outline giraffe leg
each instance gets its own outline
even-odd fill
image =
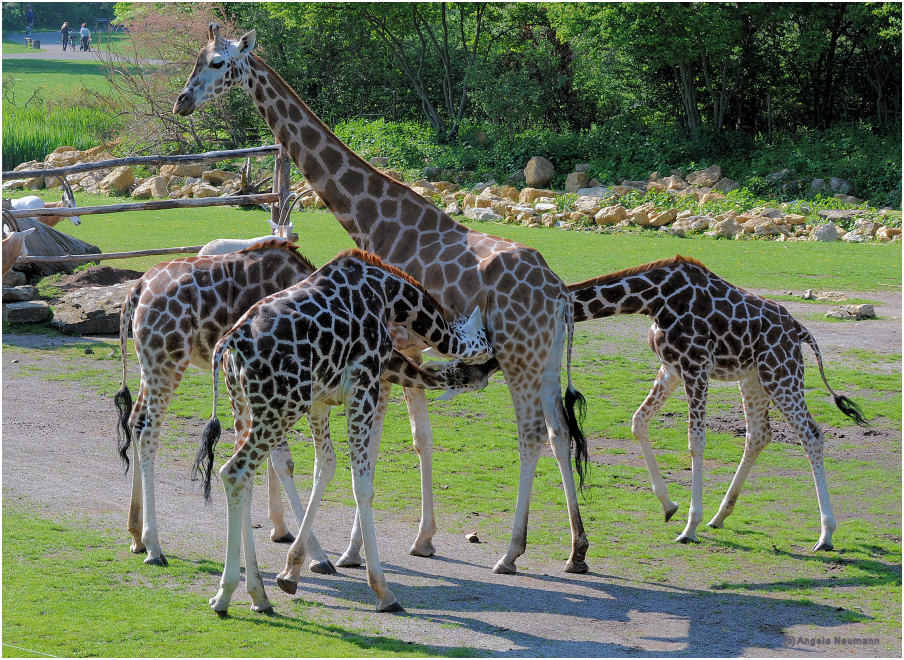
[[[284,509],[282,501],[282,491],[279,474],[274,463],[279,463],[282,470],[286,471],[291,479],[293,471],[293,464],[289,456],[288,460],[285,456],[276,457],[272,454],[267,460],[268,486],[268,516],[273,526],[269,535],[272,542],[277,543],[291,543],[295,538],[289,530],[285,522]],[[277,446],[273,452],[282,454],[281,446]]]
[[[668,522],[680,506],[668,497],[668,488],[659,471],[658,464],[649,439],[649,424],[652,418],[662,407],[680,383],[680,377],[663,364],[659,370],[652,389],[642,404],[635,412],[632,419],[632,433],[640,446],[645,460],[652,483],[652,488],[654,493],[660,501],[664,512],[666,522]]]
[[[693,375],[684,374],[685,389],[688,401],[689,410],[688,419],[688,441],[692,462],[692,473],[691,504],[689,510],[687,525],[683,531],[675,540],[680,543],[686,543],[697,542],[696,530],[703,518],[702,495],[703,473],[703,459],[705,447],[705,415],[708,386],[708,375],[704,372]]]
[[[132,442],[132,485],[129,514],[127,524],[127,528],[133,539],[130,549],[134,554],[144,554],[146,550],[142,537],[143,514],[142,509],[142,483],[137,440]],[[133,429],[133,435],[137,427],[137,421],[141,419],[141,425],[144,426],[145,414],[145,389],[143,381],[128,422],[129,428]]]
[[[494,573],[513,574],[517,572],[515,561],[525,550],[530,497],[537,465],[542,448],[546,441],[546,431],[539,394],[540,384],[535,382],[523,387],[519,385],[509,385],[518,421],[520,468],[519,486],[512,535],[509,548],[503,557],[499,559],[493,569]]]
[[[379,396],[374,416],[369,445],[367,450],[372,472],[375,472],[376,461],[390,392],[391,384],[381,382]],[[359,567],[365,563],[360,553],[363,545],[363,537],[360,519],[357,509],[356,510],[348,548],[338,560],[337,565],[341,567]]]
[[[148,375],[146,418],[137,435],[138,457],[139,467],[141,471],[143,520],[142,542],[147,552],[146,564],[167,566],[168,562],[162,552],[157,532],[155,508],[154,481],[154,464],[157,451],[161,424],[176,385],[180,383],[187,361],[176,365],[172,370],[166,373],[161,372]]]
[[[713,528],[722,528],[725,518],[732,513],[743,485],[754,463],[762,451],[771,440],[771,430],[768,417],[769,398],[759,380],[758,374],[754,373],[739,381],[747,427],[744,452],[740,463],[717,513],[707,525]]]
[[[311,532],[316,514],[326,488],[335,474],[336,460],[329,433],[325,433],[314,431],[315,453],[314,478],[311,496],[306,510],[302,518],[298,534],[288,551],[284,571],[277,576],[277,584],[285,593],[295,594],[300,574],[300,568],[307,554],[312,554],[312,544],[317,541]],[[312,429],[328,427],[329,406],[321,404],[315,404],[308,413]],[[329,560],[325,561],[332,573],[336,572]]]
[[[242,508],[242,540],[245,563],[246,589],[252,600],[251,611],[267,614],[273,614],[273,608],[266,594],[256,558],[256,552],[251,519],[251,509],[252,491],[249,486]]]
[[[824,462],[824,434],[811,415],[806,405],[803,393],[802,368],[799,374],[794,374],[789,378],[787,374],[781,382],[776,378],[774,383],[770,377],[763,377],[763,369],[761,373],[764,388],[798,434],[810,463],[816,488],[820,514],[821,531],[819,538],[812,551],[833,550],[832,538],[836,525],[828,490]]]
[[[554,376],[545,378],[542,399],[544,415],[546,419],[548,438],[558,464],[565,494],[572,537],[572,547],[570,556],[564,570],[570,573],[585,573],[589,570],[585,560],[589,545],[580,514],[571,462],[571,441],[561,397],[561,390],[558,371]]]
[[[432,483],[432,470],[433,436],[428,413],[424,390],[405,388],[404,393],[409,415],[414,447],[419,459],[422,503],[422,512],[417,537],[409,552],[413,556],[428,557],[436,554],[432,540],[436,532]]]

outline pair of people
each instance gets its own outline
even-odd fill
[[[80,49],[84,51],[90,50],[90,31],[87,27],[87,23],[82,23],[79,32],[81,45]],[[61,31],[62,50],[65,51],[70,40],[70,33],[72,30],[69,25],[68,20],[62,24]]]

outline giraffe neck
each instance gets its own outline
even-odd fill
[[[254,55],[248,55],[242,77],[243,85],[279,142],[283,145],[307,181],[339,221],[358,247],[377,254],[390,263],[404,263],[399,254],[403,249],[408,257],[417,250],[415,233],[430,230],[443,232],[463,228],[407,187],[375,169],[352,151],[328,128],[282,79],[279,75]],[[412,235],[404,240],[397,240],[402,234]],[[417,278],[423,278],[419,272],[412,272]]]
[[[669,265],[656,267],[638,272],[618,273],[589,280],[580,283],[568,285],[568,289],[574,294],[574,322],[623,314],[641,314],[649,316],[655,320],[666,302],[665,290],[674,288],[675,271],[682,267]]]

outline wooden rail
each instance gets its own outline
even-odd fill
[[[194,246],[150,249],[127,252],[87,254],[54,256],[20,256],[15,263],[31,263],[86,262],[158,255],[188,253],[198,253],[203,246]]]
[[[270,192],[250,195],[166,200],[158,200],[136,203],[126,203],[97,206],[66,208],[54,208],[7,210],[15,218],[46,216],[76,216],[146,210],[159,210],[183,208],[197,208],[214,206],[237,205],[249,205],[267,203],[276,203],[280,201],[280,194]]]
[[[16,171],[12,170],[2,172],[2,180],[23,179],[41,176],[56,176],[118,167],[128,165],[193,163],[207,161],[276,155],[279,150],[279,144],[259,147],[221,151],[215,151],[198,154],[179,155],[169,156],[158,155],[126,157],[54,168]]]

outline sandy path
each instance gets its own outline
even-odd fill
[[[434,646],[439,651],[462,647],[509,656],[716,655],[792,655],[809,654],[786,643],[787,636],[854,636],[859,629],[844,623],[833,607],[796,605],[775,598],[710,590],[704,575],[693,589],[630,580],[600,571],[577,577],[561,572],[566,547],[559,561],[548,561],[530,550],[519,561],[519,576],[497,576],[490,570],[505,548],[501,543],[468,544],[460,535],[440,531],[435,539],[439,555],[428,560],[407,555],[407,549],[416,532],[416,519],[377,512],[380,551],[389,584],[407,611],[407,616],[380,615],[373,611],[374,598],[361,569],[342,569],[339,575],[323,577],[305,572],[296,598],[285,595],[275,586],[274,574],[282,569],[286,547],[270,543],[263,490],[258,488],[254,506],[258,554],[270,597],[279,612]],[[42,514],[64,520],[67,512],[87,516],[96,527],[118,529],[124,550],[130,540],[124,529],[130,485],[113,450],[111,402],[82,385],[58,382],[52,384],[25,368],[37,364],[49,370],[58,366],[38,363],[39,356],[20,349],[25,346],[68,341],[60,337],[4,335],[3,372],[3,496],[43,509]],[[223,558],[224,500],[217,487],[211,507],[202,504],[197,485],[187,480],[188,463],[164,448],[157,461],[158,518],[164,550],[170,557]],[[884,352],[900,352],[900,293],[891,295],[878,312],[886,318],[865,335],[863,324],[808,323],[825,351],[836,353],[854,345]],[[346,545],[352,509],[331,502],[321,509],[315,531],[334,560]],[[646,321],[625,317],[609,327],[614,335],[636,332]],[[214,595],[216,577],[198,586],[199,598]],[[249,600],[240,586],[232,607],[246,607]],[[850,654],[850,647],[820,648],[820,653]],[[118,380],[118,362],[109,362],[111,379]],[[315,605],[288,604],[292,598]],[[868,655],[870,648],[854,648]]]

